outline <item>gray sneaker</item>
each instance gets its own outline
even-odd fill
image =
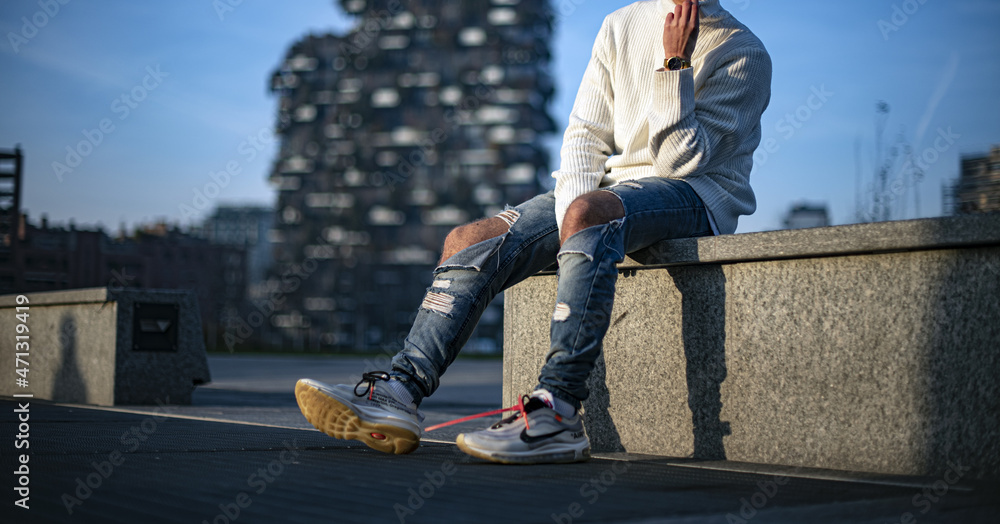
[[[572,417],[563,417],[538,398],[530,397],[524,405],[524,410],[504,419],[487,429],[457,436],[457,445],[464,452],[472,456],[496,462],[512,464],[559,463],[587,461],[591,455],[589,441],[579,412]]]
[[[328,435],[338,439],[357,440],[376,450],[387,453],[400,454],[410,453],[419,446],[421,431],[419,424],[424,418],[413,404],[402,402],[386,384],[390,376],[384,372],[372,372],[363,374],[363,379],[354,387],[345,384],[331,386],[311,379],[301,379],[296,383],[295,394],[301,412],[312,425]],[[366,383],[367,387],[361,390],[361,386]]]

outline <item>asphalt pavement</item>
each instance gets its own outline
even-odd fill
[[[212,383],[196,389],[191,406],[120,406],[105,408],[31,400],[27,429],[13,416],[0,418],[0,426],[11,443],[23,429],[30,435],[30,459],[24,474],[17,453],[4,452],[0,464],[6,471],[8,500],[0,510],[0,522],[200,523],[423,522],[630,523],[883,523],[1000,523],[1000,484],[980,480],[891,476],[645,455],[599,453],[587,463],[564,465],[502,466],[467,457],[453,443],[455,433],[492,424],[493,418],[426,435],[419,450],[406,456],[381,455],[356,442],[334,440],[312,428],[299,414],[292,391],[297,378],[308,377],[333,383],[356,383],[363,371],[385,368],[385,359],[367,358],[275,356],[211,356]],[[421,405],[429,424],[500,407],[503,366],[499,360],[459,359],[443,378],[440,391]],[[21,408],[21,399],[0,399],[1,409],[10,414]]]

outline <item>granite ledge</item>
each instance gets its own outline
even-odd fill
[[[926,250],[1000,245],[1000,213],[846,225],[817,228],[738,234],[664,241],[630,255],[619,267],[660,266],[755,261]]]
[[[87,288],[48,291],[40,292],[28,292],[0,295],[0,308],[10,308],[16,306],[16,296],[21,295],[28,296],[30,302],[27,306],[43,306],[100,303],[117,301],[119,294],[105,287]],[[126,290],[129,294],[154,293],[158,296],[176,295],[183,296],[192,291],[187,289],[155,289],[135,288]]]

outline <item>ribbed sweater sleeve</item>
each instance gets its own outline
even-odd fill
[[[694,76],[693,69],[657,72],[652,103],[646,116],[649,126],[649,147],[657,175],[673,178],[683,178],[701,175],[710,163],[715,152],[720,151],[730,154],[760,126],[760,116],[769,99],[769,89],[762,89],[755,79],[765,77],[770,78],[770,59],[763,49],[752,47],[734,49],[718,60],[711,75],[700,89],[698,104],[695,104]]]

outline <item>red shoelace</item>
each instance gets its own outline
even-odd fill
[[[524,418],[526,428],[530,429],[524,408],[524,395],[518,399],[518,404],[507,408],[503,408],[464,417],[431,426],[424,429],[424,432],[429,432],[444,427],[479,418],[500,414],[504,412],[516,410],[520,412],[522,418]]]

